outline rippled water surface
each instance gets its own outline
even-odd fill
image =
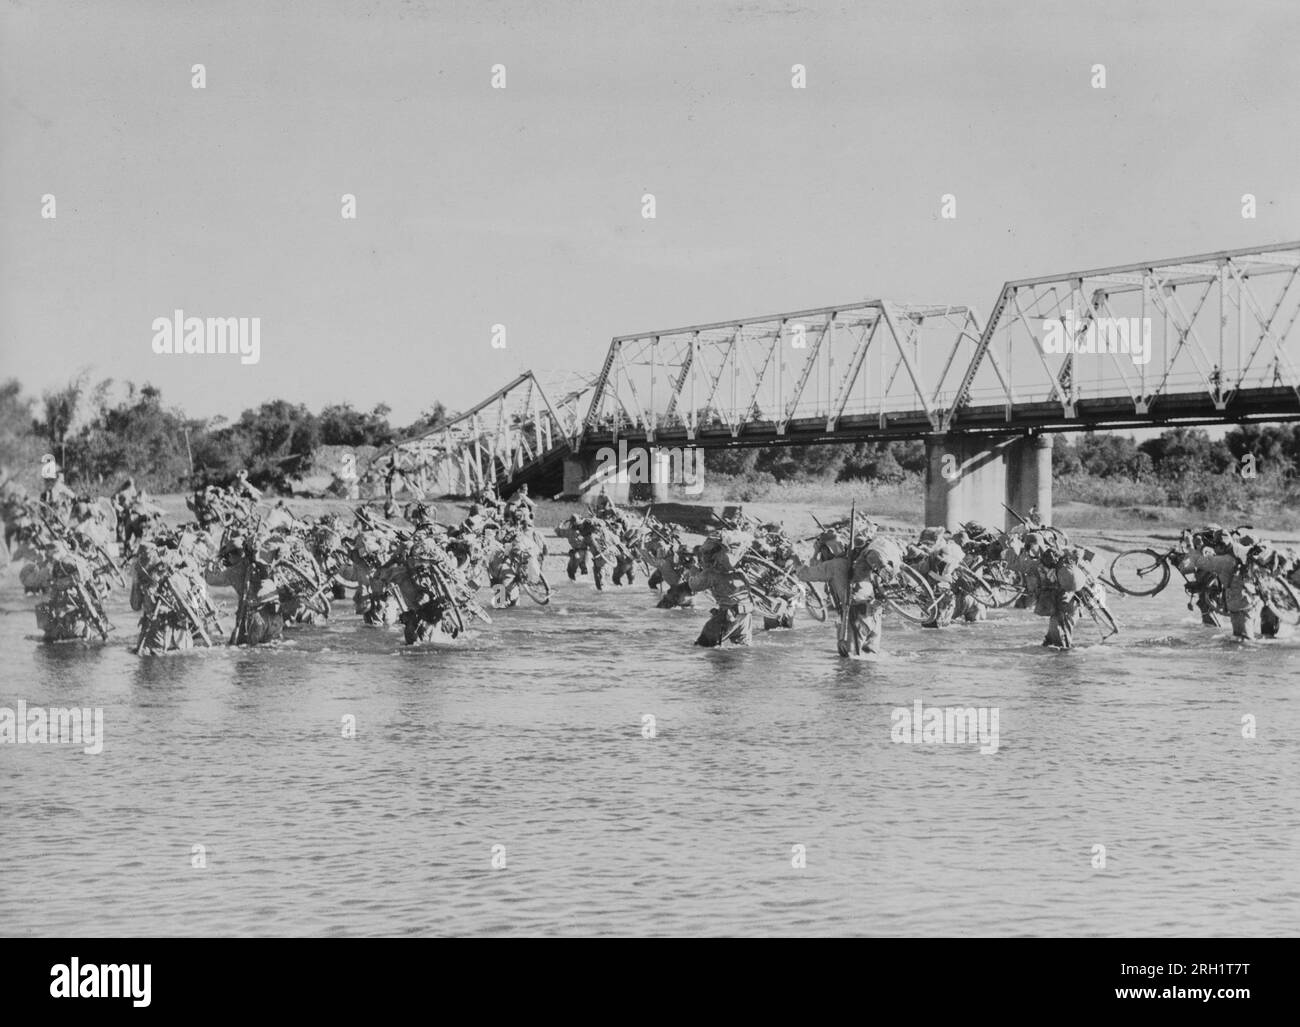
[[[795,631],[760,633],[749,650],[705,651],[691,645],[708,610],[658,611],[643,585],[596,594],[590,584],[561,582],[551,606],[502,611],[473,638],[446,648],[406,648],[395,631],[363,627],[347,608],[326,628],[299,628],[278,648],[217,650],[139,660],[127,650],[135,619],[118,597],[114,644],[39,644],[31,606],[10,575],[0,593],[0,705],[103,707],[106,745],[98,756],[71,745],[0,745],[0,934],[144,935],[669,934],[1295,934],[1300,924],[1300,638],[1244,646],[1196,623],[1173,590],[1155,599],[1114,601],[1124,634],[1102,646],[1090,627],[1073,653],[1040,648],[1046,622],[1025,612],[996,612],[990,622],[932,632],[887,621],[888,659],[860,664],[835,657],[833,625],[801,620]],[[891,710],[923,703],[999,708],[999,752],[983,756],[976,745],[907,745],[891,742]],[[191,867],[192,845],[206,847],[207,868]],[[1256,716],[1257,738],[1242,738],[1244,714]],[[1105,845],[1106,868],[1093,869],[1093,846]],[[356,717],[356,738],[341,737],[344,716]],[[656,738],[643,738],[643,715],[655,717]],[[805,846],[806,868],[793,867],[794,845]],[[505,868],[492,868],[493,846],[504,846]]]

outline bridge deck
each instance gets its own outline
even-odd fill
[[[925,411],[893,412],[884,415],[843,415],[829,431],[825,416],[792,419],[781,434],[773,421],[748,422],[737,436],[724,423],[700,424],[693,434],[684,426],[661,427],[654,434],[654,446],[697,446],[707,449],[915,439],[938,434],[959,435],[999,434],[1018,435],[1095,430],[1127,430],[1162,426],[1300,420],[1300,399],[1292,388],[1244,389],[1232,396],[1220,410],[1208,394],[1171,395],[1155,400],[1146,414],[1136,414],[1132,399],[1126,396],[1078,401],[1073,418],[1064,418],[1060,402],[1030,402],[1011,405],[997,404],[963,408],[961,420],[947,433],[936,433]],[[585,451],[616,444],[619,439],[632,443],[647,443],[647,432],[634,426],[617,431],[608,426],[599,426],[584,433],[581,448]]]

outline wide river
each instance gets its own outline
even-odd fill
[[[868,664],[835,657],[833,622],[758,634],[752,648],[706,652],[691,645],[709,610],[658,611],[643,583],[597,595],[588,579],[560,580],[549,608],[523,601],[453,647],[404,647],[397,631],[363,627],[345,602],[329,627],[295,629],[282,645],[136,658],[128,649],[136,621],[119,593],[110,612],[119,629],[112,644],[40,644],[32,608],[11,570],[0,590],[0,707],[102,707],[103,752],[68,744],[0,744],[0,935],[343,935],[544,934],[593,935],[1294,935],[1300,928],[1300,638],[1239,645],[1223,630],[1200,627],[1173,586],[1157,598],[1112,601],[1124,632],[1103,645],[1089,622],[1071,653],[1041,648],[1046,621],[1022,611],[995,612],[988,622],[933,631],[887,619],[887,658]],[[892,740],[893,712],[916,704],[997,709],[997,752],[970,742],[904,744]]]

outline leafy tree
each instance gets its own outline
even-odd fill
[[[901,481],[907,473],[895,455],[895,443],[863,442],[854,446],[845,456],[837,480],[843,481],[858,480],[877,480],[891,482]]]
[[[76,420],[84,391],[86,375],[84,373],[61,389],[47,390],[43,393],[42,400],[43,419],[35,423],[35,432],[46,439],[51,447],[62,453],[65,441]]]
[[[0,455],[6,460],[18,441],[31,433],[33,399],[22,396],[22,388],[17,379],[11,378],[0,384]]]
[[[449,413],[441,401],[435,401],[433,405],[412,423],[396,433],[398,438],[404,439],[419,435],[441,425],[449,419]]]
[[[274,400],[243,412],[239,420],[221,433],[231,443],[247,454],[244,463],[250,480],[257,486],[282,491],[290,491],[290,479],[304,472],[310,465],[313,452],[320,441],[319,420],[303,404],[292,404],[284,400]]]
[[[188,469],[184,435],[185,423],[181,413],[163,408],[160,390],[148,384],[138,390],[131,385],[126,400],[110,407],[106,398],[108,381],[95,390],[96,407],[89,423],[78,433],[75,446],[76,456],[70,458],[79,479],[101,485],[131,474],[139,479],[136,483],[156,491],[171,491],[186,479]]]
[[[320,441],[322,445],[363,446],[382,446],[394,441],[394,433],[388,421],[391,408],[381,403],[368,413],[356,411],[348,402],[326,406],[319,416]]]
[[[1074,443],[1063,436],[1058,436],[1054,441],[1052,452],[1052,473],[1054,477],[1062,477],[1082,473],[1083,466],[1078,448]]]
[[[928,457],[925,440],[916,439],[912,440],[893,441],[889,445],[896,461],[904,471],[915,473],[924,473],[928,467]]]
[[[1137,447],[1149,456],[1157,474],[1166,479],[1185,477],[1207,469],[1217,475],[1234,463],[1232,453],[1224,441],[1212,441],[1205,430],[1197,428],[1175,428],[1163,432],[1158,438],[1146,440]]]
[[[214,430],[210,428],[192,435],[191,440],[195,470],[194,486],[210,483],[224,483],[233,478],[239,469],[249,467],[253,461],[253,441],[251,436],[231,424]]]
[[[1238,467],[1247,453],[1255,457],[1257,469],[1261,471],[1274,470],[1286,473],[1295,469],[1300,462],[1300,424],[1291,426],[1269,424],[1257,425],[1244,425],[1227,433],[1224,440]]]
[[[1134,478],[1151,469],[1152,463],[1150,455],[1140,452],[1136,441],[1130,436],[1089,432],[1077,443],[1077,453],[1083,471],[1098,477],[1124,476]]]
[[[758,447],[744,448],[712,449],[707,451],[705,465],[708,473],[735,477],[748,474],[753,471],[757,459],[761,451]]]
[[[829,444],[817,445],[778,447],[768,447],[761,450],[755,462],[755,470],[770,472],[777,481],[798,480],[834,480],[844,462],[845,455],[843,446]]]

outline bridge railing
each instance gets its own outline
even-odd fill
[[[660,432],[684,433],[688,439],[704,428],[721,426],[736,437],[753,428],[783,434],[790,426],[817,419],[831,432],[844,417],[913,417],[936,426],[943,413],[937,398],[955,391],[980,339],[980,326],[974,312],[965,307],[907,305],[879,300],[614,338],[585,421],[586,432],[639,433],[651,440]]]
[[[538,376],[527,370],[487,399],[418,436],[381,449],[370,462],[371,477],[382,475],[390,461],[395,461],[403,478],[412,479],[422,490],[439,494],[470,495],[490,483],[499,484],[575,444],[580,431],[591,379],[570,380],[552,401]]]
[[[1300,243],[1286,243],[1006,282],[985,324],[968,306],[928,306],[876,300],[621,336],[611,340],[601,372],[551,401],[533,372],[527,372],[477,406],[393,450],[446,492],[470,492],[488,481],[506,479],[592,437],[627,434],[653,443],[661,434],[690,441],[702,433],[773,437],[884,429],[914,433],[989,429],[1027,417],[1048,430],[1077,422],[1081,404],[1104,400],[1116,423],[1158,423],[1163,413],[1190,399],[1225,414],[1240,395],[1268,394],[1264,412],[1300,416]]]
[[[1073,418],[1081,402],[1102,399],[1126,401],[1135,417],[1148,416],[1163,401],[1201,397],[1221,411],[1243,390],[1286,389],[1300,397],[1300,243],[1287,243],[1013,281],[1003,286],[944,427],[960,427],[963,408],[998,402],[1010,408],[1027,403],[1057,403],[1064,421]]]

